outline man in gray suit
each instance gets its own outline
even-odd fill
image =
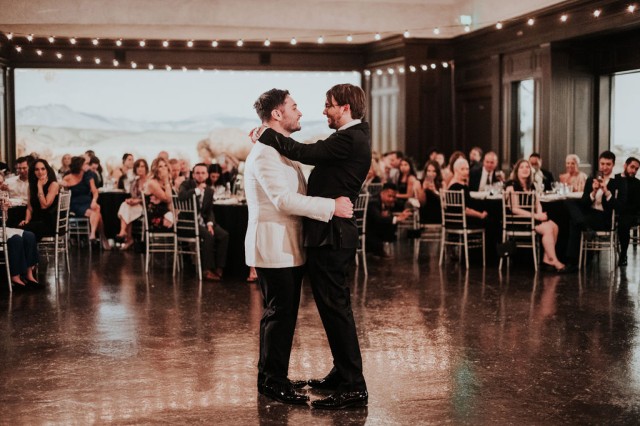
[[[260,326],[260,353],[258,367],[258,391],[268,397],[285,403],[306,404],[309,398],[297,392],[294,387],[304,386],[306,382],[292,383],[288,378],[288,368],[292,343],[296,322],[306,255],[303,247],[302,216],[327,223],[333,216],[347,218],[353,217],[353,205],[348,197],[327,198],[306,196],[306,182],[298,163],[280,156],[275,149],[257,142],[245,162],[245,192],[249,210],[249,219],[245,243],[246,263],[256,268],[263,299],[264,311]],[[262,94],[254,105],[263,125],[287,136],[300,129],[299,121],[302,115],[288,91],[273,89]]]

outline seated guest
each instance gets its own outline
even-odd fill
[[[397,182],[396,207],[396,211],[402,211],[408,199],[417,197],[420,191],[420,183],[416,176],[415,169],[412,162],[408,158],[403,158],[399,164],[400,175]]]
[[[550,220],[545,212],[544,213],[538,199],[533,217],[536,222],[535,231],[542,236],[542,243],[544,250],[544,255],[542,263],[546,269],[564,273],[565,268],[564,264],[557,259],[555,248],[558,236],[558,228],[557,224]],[[511,177],[511,181],[507,183],[507,193],[511,194],[511,203],[512,213],[519,216],[531,217],[531,212],[520,208],[518,197],[513,194],[515,191],[520,192],[530,192],[535,191],[532,169],[527,160],[521,159],[515,164]]]
[[[36,279],[36,268],[38,261],[38,255],[36,237],[32,232],[24,230],[11,228],[6,228],[7,247],[9,262],[9,273],[13,290],[19,291],[23,290],[40,289],[45,287]],[[1,208],[5,216],[9,207],[8,203],[2,202]]]
[[[89,165],[89,170],[93,173],[96,187],[100,188],[104,186],[104,181],[103,170],[99,158],[95,156],[91,156],[88,163]]]
[[[225,190],[225,184],[221,178],[222,176],[222,167],[218,164],[215,163],[208,166],[208,177],[206,183],[213,191],[215,198],[219,198],[224,196]]]
[[[451,155],[449,159],[448,165],[445,167],[441,167],[442,176],[443,180],[443,186],[447,188],[454,174],[453,168],[456,161],[460,158],[466,158],[464,153],[461,151],[454,151]]]
[[[383,174],[379,166],[379,162],[372,158],[371,166],[363,183],[363,188],[367,188],[369,184],[374,183],[382,183],[382,176]]]
[[[479,147],[475,146],[476,147],[472,147],[469,153],[470,170],[481,167],[482,165],[483,150]]]
[[[498,165],[498,158],[496,153],[492,151],[488,151],[484,156],[482,163],[482,167],[477,167],[470,172],[469,179],[469,187],[470,191],[488,191],[493,184],[502,181],[500,172],[496,170]]]
[[[470,196],[470,190],[467,184],[469,176],[469,166],[467,160],[464,158],[458,158],[453,165],[454,174],[449,185],[448,190],[455,191],[464,190],[465,208],[465,214],[467,217],[467,228],[481,228],[486,226],[484,221],[489,214],[485,211],[479,211],[473,208],[474,204]]]
[[[583,192],[587,178],[587,175],[579,170],[580,160],[578,156],[574,154],[569,154],[566,158],[565,165],[567,171],[559,176],[559,182],[560,182],[568,186],[572,192]]]
[[[188,160],[184,159],[180,159],[179,161],[180,165],[180,175],[185,177],[186,179],[190,179],[191,177],[191,173],[190,166]]]
[[[99,234],[105,250],[109,250],[110,247],[104,233],[102,217],[98,200],[99,193],[95,183],[93,173],[89,171],[84,171],[85,160],[84,156],[72,157],[69,173],[63,178],[62,185],[71,191],[70,209],[70,213],[76,217],[80,218],[85,217],[89,218],[90,226],[90,242],[93,244],[99,244],[95,234]]]
[[[422,186],[422,192],[420,214],[420,222],[424,224],[442,223],[441,208],[440,191],[443,187],[441,170],[438,163],[434,160],[429,160],[425,167],[424,174],[424,178]]]
[[[116,240],[123,243],[121,249],[126,250],[133,244],[132,229],[133,222],[142,216],[142,197],[149,169],[147,162],[143,159],[137,159],[133,165],[133,169],[137,175],[130,186],[130,193],[131,197],[125,200],[121,205],[118,211],[118,216],[120,220],[120,233],[116,236]]]
[[[175,192],[179,192],[180,185],[185,181],[186,177],[181,174],[181,166],[179,160],[175,159],[169,159],[169,165],[171,177],[172,187]]]
[[[529,162],[531,169],[534,183],[537,189],[541,191],[551,191],[554,180],[553,176],[551,172],[542,168],[542,161],[540,155],[537,153],[532,153],[529,157]]]
[[[134,156],[129,153],[125,153],[122,158],[122,166],[113,170],[112,177],[117,183],[117,188],[125,191],[129,192],[131,184],[136,177],[135,171],[134,160]]]
[[[390,151],[383,155],[381,167],[384,174],[384,181],[393,183],[397,185],[400,175],[399,167],[400,161],[405,155],[400,151]]]
[[[29,171],[29,188],[30,192],[25,219],[21,222],[19,226],[35,234],[36,238],[39,240],[46,236],[51,236],[55,235],[57,222],[57,205],[60,186],[57,181],[55,173],[46,160],[39,159],[32,164]]]
[[[410,209],[406,209],[397,215],[393,215],[393,209],[396,203],[397,187],[392,183],[385,183],[380,193],[372,197],[369,202],[367,210],[366,235],[366,249],[374,255],[385,258],[389,257],[384,251],[384,242],[390,242],[395,241],[395,232],[397,228],[397,223],[405,220],[410,217],[412,213]]]
[[[9,177],[5,180],[11,198],[20,198],[25,206],[27,204],[29,196],[29,182],[28,178],[29,170],[29,159],[26,157],[19,157],[16,161],[16,169],[17,175]]]
[[[63,176],[69,172],[69,169],[71,161],[72,156],[69,154],[64,154],[62,157],[61,162],[61,166],[58,170],[58,175]]]
[[[640,160],[634,157],[630,157],[625,161],[624,170],[622,173],[615,176],[618,193],[616,208],[618,215],[618,236],[620,244],[620,251],[619,266],[627,266],[627,254],[630,238],[630,231],[632,227],[637,226],[638,215],[640,212],[640,182],[636,177],[637,172],[640,167]]]
[[[202,264],[205,271],[204,279],[219,281],[222,277],[224,268],[226,264],[227,251],[229,240],[229,234],[221,227],[216,223],[213,208],[213,192],[211,188],[207,183],[208,177],[208,167],[203,162],[195,165],[192,171],[192,178],[183,182],[178,195],[180,199],[190,199],[194,194],[196,195],[200,233],[202,241]]]
[[[143,195],[150,197],[147,206],[147,213],[150,230],[156,232],[173,231],[173,224],[174,220],[173,216],[172,189],[168,165],[168,161],[161,156],[152,161],[151,170]]]
[[[599,171],[595,177],[590,177],[586,181],[582,198],[577,202],[566,202],[567,208],[570,215],[570,225],[567,250],[567,261],[573,265],[577,264],[582,230],[587,231],[591,239],[595,231],[606,231],[611,229],[611,222],[615,201],[614,197],[617,183],[612,173],[615,163],[615,155],[610,151],[605,151],[600,154],[598,161]]]

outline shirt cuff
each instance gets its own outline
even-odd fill
[[[207,226],[213,226],[214,224],[214,223],[210,221],[211,222],[207,222]]]
[[[392,224],[395,225],[397,222],[397,216],[393,216],[392,220]]]

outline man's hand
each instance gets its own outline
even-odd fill
[[[396,216],[396,221],[399,222],[405,221],[407,219],[412,216],[412,210],[410,209],[406,209],[404,210]]]
[[[214,226],[211,224],[207,224],[207,229],[209,233],[213,236],[214,234]]]
[[[594,180],[593,178],[592,189],[594,196],[596,192],[601,188],[602,184],[601,180],[597,178],[595,178]]]
[[[252,143],[256,143],[264,130],[269,126],[263,124],[259,127],[254,128],[250,131],[249,136],[251,139]]]
[[[334,216],[345,218],[349,218],[353,217],[353,205],[349,198],[345,197],[346,196],[342,196],[335,199],[335,207]]]
[[[197,189],[198,188],[202,190],[205,190],[207,186],[206,181],[204,182],[200,183],[197,185]]]

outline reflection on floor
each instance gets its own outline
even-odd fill
[[[329,412],[286,406],[258,396],[255,388],[258,330],[262,302],[257,286],[238,279],[199,285],[190,269],[174,280],[160,257],[147,278],[139,254],[108,252],[87,255],[72,254],[72,273],[54,284],[52,266],[45,270],[50,288],[40,293],[0,295],[0,347],[2,424],[176,423],[235,424],[387,424],[468,423],[477,424],[636,423],[640,417],[639,254],[630,249],[630,266],[610,272],[605,258],[584,273],[572,275],[534,274],[529,265],[512,265],[511,272],[473,266],[468,273],[454,262],[440,269],[433,249],[423,249],[415,262],[409,245],[401,241],[395,249],[396,261],[370,261],[368,279],[360,272],[352,277],[352,294],[370,397],[368,409]],[[305,286],[290,368],[290,378],[321,377],[330,370],[331,356],[309,288]]]

